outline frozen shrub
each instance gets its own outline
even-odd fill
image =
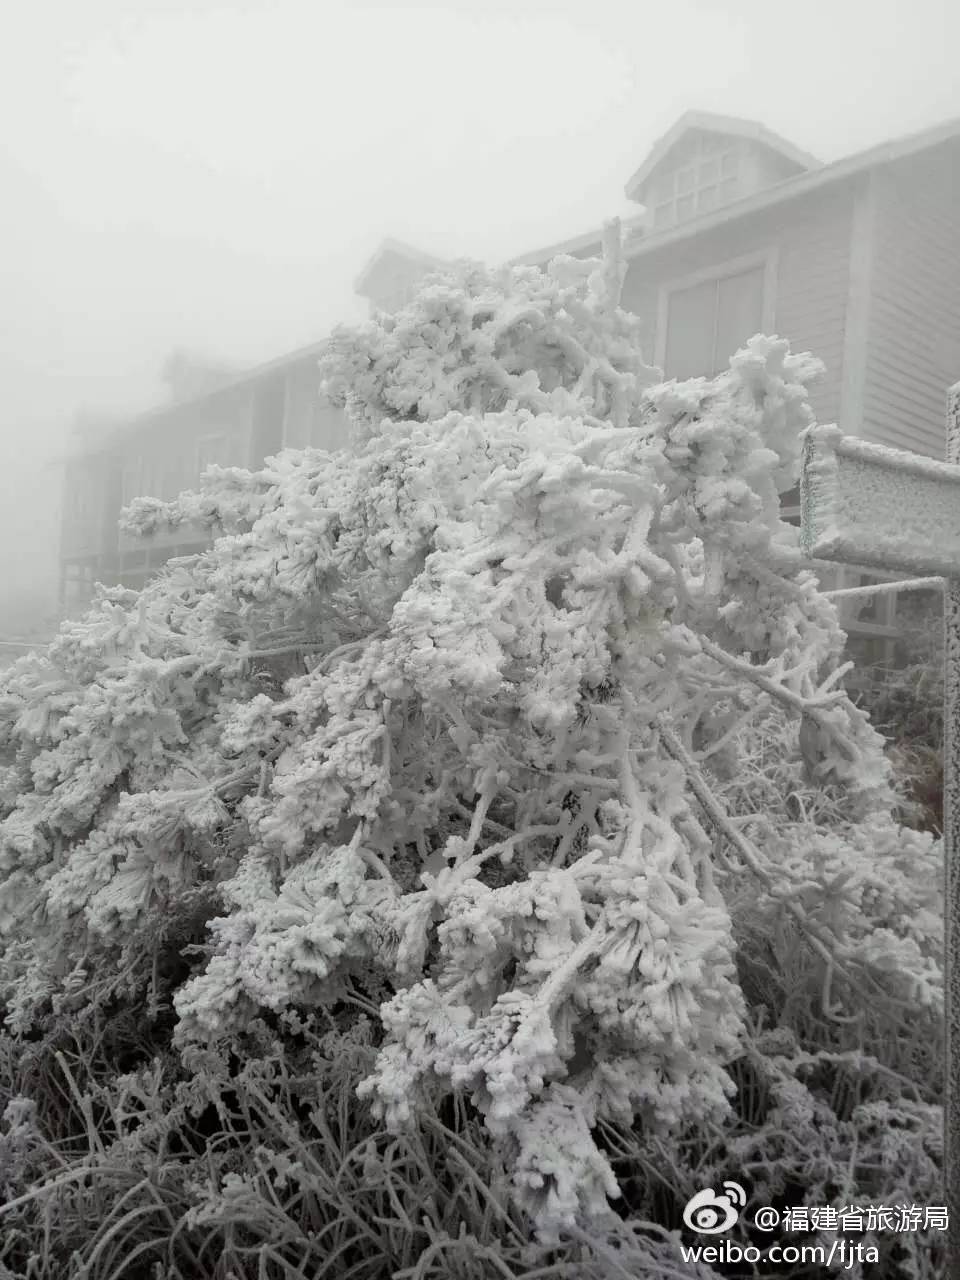
[[[326,368],[331,395],[346,403],[358,429],[356,453],[284,452],[256,472],[212,470],[201,493],[133,505],[126,524],[143,532],[197,518],[218,535],[211,551],[172,565],[141,593],[105,589],[82,622],[65,624],[48,652],[21,660],[0,686],[0,988],[10,1029],[24,1032],[49,1015],[173,999],[177,1045],[194,1065],[212,1050],[243,1055],[246,1036],[285,1017],[356,1001],[378,1016],[377,1058],[358,1090],[390,1129],[403,1130],[445,1096],[468,1098],[508,1161],[514,1195],[545,1241],[607,1213],[620,1188],[597,1132],[614,1124],[660,1138],[728,1119],[749,1023],[737,938],[788,937],[825,1022],[868,1008],[933,1032],[942,1009],[937,845],[896,825],[884,743],[843,691],[842,632],[778,512],[778,493],[794,484],[816,362],[777,338],[755,336],[716,379],[664,384],[639,358],[635,320],[617,308],[621,267],[614,244],[603,263],[560,258],[549,270],[466,268],[429,284],[406,312],[336,336]],[[779,717],[783,761],[795,771],[793,808],[780,795],[766,826],[725,799],[770,717]],[[831,819],[818,825],[805,810],[827,794]]]

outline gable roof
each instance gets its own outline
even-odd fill
[[[891,164],[947,143],[960,141],[960,117],[956,117],[921,131],[879,144],[865,150],[784,180],[706,214],[690,219],[675,226],[635,236],[624,244],[624,256],[629,259],[653,252],[668,244],[698,235],[719,225],[789,201],[880,166]],[[602,233],[599,228],[573,238],[536,249],[509,259],[510,264],[544,264],[554,257],[600,245]],[[623,219],[624,230],[640,227],[643,219]]]
[[[243,370],[230,380],[199,394],[170,401],[135,414],[113,416],[110,422],[105,422],[102,430],[81,440],[74,441],[57,455],[57,462],[63,463],[87,459],[127,441],[141,431],[155,426],[185,410],[211,403],[236,391],[302,362],[319,359],[329,346],[329,339],[323,339]]]
[[[795,164],[804,171],[820,168],[821,162],[757,121],[742,118],[692,110],[686,112],[655,142],[643,163],[628,180],[625,191],[628,198],[638,199],[638,191],[676,143],[688,132],[704,131],[747,139],[772,150]]]
[[[388,257],[393,256],[404,259],[424,268],[438,268],[448,265],[443,259],[427,253],[402,241],[388,237],[383,240],[364,266],[354,282],[354,291],[362,296],[378,266]]]
[[[721,224],[791,200],[881,165],[889,164],[943,144],[960,140],[960,116],[931,127],[878,145],[824,165],[779,138],[778,142],[809,162],[808,170],[721,208],[670,228],[635,236],[623,246],[627,260],[653,252],[670,243],[696,235]],[[200,395],[162,405],[133,416],[119,415],[103,426],[103,434],[67,449],[55,460],[60,463],[85,457],[139,429],[146,428],[183,409],[214,399],[301,361],[318,359],[328,346],[327,338],[244,370],[221,385]],[[749,130],[761,130],[765,141],[778,136],[755,122],[689,111],[654,146],[644,165],[652,168],[677,140],[676,129],[708,127],[691,121],[709,120],[711,128],[730,133],[732,123]],[[557,255],[593,249],[600,251],[602,233],[599,228],[509,259],[509,265],[544,264]],[[357,292],[377,264],[391,254],[397,254],[427,268],[448,266],[448,261],[426,253],[397,239],[385,238],[355,281]],[[641,231],[643,215],[623,219],[623,231]],[[642,181],[640,169],[629,182]],[[739,136],[757,136],[753,132]]]
[[[72,443],[57,460],[64,462],[87,458],[167,419],[186,409],[209,403],[300,362],[319,359],[328,346],[328,338],[243,370],[201,393],[176,399],[132,415],[117,415],[99,434]],[[385,238],[363,268],[355,283],[355,292],[360,293],[378,265],[389,256],[397,255],[427,269],[449,265],[445,260],[426,253],[397,239]]]

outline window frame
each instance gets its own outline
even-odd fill
[[[838,601],[838,622],[848,639],[868,639],[880,642],[884,665],[889,665],[893,660],[895,644],[902,634],[897,615],[898,594],[885,592],[873,597],[876,608],[875,618],[860,619],[856,614],[855,600],[841,597]],[[869,585],[863,580],[868,577],[875,583],[881,584],[903,580],[903,573],[882,571],[872,568],[838,563],[834,590]]]
[[[658,290],[657,315],[654,363],[661,371],[665,369],[670,300],[672,295],[690,288],[743,274],[761,267],[763,272],[760,333],[774,334],[776,324],[776,288],[779,255],[776,245],[762,250],[733,258],[664,282]]]
[[[877,606],[877,616],[872,619],[861,619],[855,616],[856,605],[853,599],[840,597],[836,602],[838,623],[849,641],[855,639],[877,640],[882,648],[884,665],[893,663],[896,644],[904,634],[898,611],[899,593],[883,592],[873,598]],[[867,576],[877,583],[905,582],[902,572],[885,572],[873,567],[820,560],[813,558],[804,565],[817,575],[820,592],[828,592],[862,586]]]
[[[679,162],[668,168],[665,160],[662,169],[652,180],[648,194],[654,229],[667,229],[684,224],[699,216],[733,202],[746,193],[742,184],[746,149],[739,139],[725,138],[719,146],[711,146],[702,135],[694,149]],[[701,205],[700,193],[711,189],[717,197],[711,206]],[[686,216],[680,216],[679,201],[691,199],[693,212]],[[704,177],[703,170],[715,166],[714,176]],[[725,198],[722,192],[723,187],[727,188]]]

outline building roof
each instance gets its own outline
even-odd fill
[[[625,192],[629,199],[638,199],[639,190],[667,154],[683,136],[690,132],[701,131],[748,139],[773,151],[795,164],[800,169],[806,171],[821,168],[821,161],[797,147],[759,122],[742,118],[692,110],[685,113],[654,143],[645,160],[626,183]]]
[[[555,242],[531,252],[516,256],[508,261],[508,265],[533,265],[546,262],[556,256],[576,253],[596,247],[599,251],[602,244],[602,228],[597,228],[570,238]],[[646,220],[645,215],[638,215],[633,218],[622,218],[621,223],[625,235],[643,230]]]
[[[307,359],[319,359],[326,347],[328,340],[324,339],[226,377],[220,383],[201,393],[170,401],[137,414],[120,418],[105,429],[64,451],[58,460],[62,462],[91,455],[109,447],[113,442],[165,419],[183,409],[199,406]],[[386,237],[368,261],[355,283],[356,292],[362,293],[364,284],[378,265],[392,253],[427,268],[449,265],[442,259],[424,252],[399,240]]]
[[[229,380],[200,394],[187,397],[159,405],[135,415],[120,417],[99,432],[63,452],[58,459],[60,463],[89,456],[107,448],[115,441],[126,437],[139,429],[146,428],[184,409],[199,406],[302,361],[310,359],[319,359],[328,345],[328,338],[243,370]]]
[[[102,431],[64,451],[58,460],[64,462],[99,452],[117,440],[159,422],[183,409],[199,406],[304,360],[321,358],[329,339],[323,339],[224,378],[222,382],[201,393],[170,401],[134,415],[121,417]],[[443,260],[393,238],[385,238],[369,260],[355,283],[356,292],[362,293],[362,286],[379,263],[392,253],[426,267],[441,267],[449,264]]]
[[[636,236],[625,244],[624,255],[629,259],[641,256],[739,218],[801,197],[879,166],[887,165],[960,138],[960,116],[930,128],[883,143],[807,172],[801,173],[743,198],[669,228]],[[600,243],[602,232],[597,229],[565,241],[556,243],[515,257],[511,262],[518,265],[543,263],[555,256],[576,251]]]
[[[744,216],[795,199],[878,166],[885,165],[960,138],[960,117],[879,145],[828,164],[822,164],[754,121],[689,111],[654,145],[644,164],[629,181],[627,190],[638,185],[683,133],[692,128],[710,128],[727,134],[739,129],[739,136],[752,137],[807,166],[806,171],[713,211],[662,231],[635,234],[625,245],[625,257],[632,259]],[[199,405],[306,359],[319,359],[328,344],[326,339],[254,366],[203,394],[159,406],[116,423],[109,440],[149,426],[186,407]],[[384,258],[393,253],[428,268],[447,266],[448,262],[395,239],[385,238],[355,281],[356,292],[361,293],[370,274]],[[601,227],[510,259],[511,264],[539,264],[563,253],[575,253],[602,243]],[[61,461],[95,452],[88,444],[67,452]],[[640,232],[644,218],[624,219],[624,230]],[[101,435],[96,444],[101,447],[109,442]]]
[[[399,240],[388,237],[384,239],[364,266],[354,282],[354,291],[361,296],[366,296],[366,290],[373,275],[382,262],[390,256],[395,256],[425,268],[438,268],[449,265],[442,259],[418,249]]]

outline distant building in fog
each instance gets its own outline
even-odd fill
[[[78,423],[66,469],[60,548],[60,609],[63,616],[73,614],[90,600],[95,582],[140,588],[168,559],[200,550],[206,543],[204,530],[188,527],[142,539],[118,531],[119,510],[140,495],[169,499],[197,484],[201,472],[209,465],[255,467],[283,448],[312,446],[333,450],[349,445],[345,416],[321,397],[318,361],[326,343],[319,342],[247,371],[229,370],[176,351],[165,363],[161,375],[170,392],[171,402],[129,419],[107,420],[88,415]],[[382,244],[357,280],[356,291],[370,300],[371,310],[395,311],[411,298],[424,274],[442,265],[441,260],[389,239]]]
[[[201,472],[210,465],[255,467],[284,447],[312,445],[334,449],[347,443],[342,415],[320,399],[317,363],[323,344],[318,344],[238,375],[210,377],[179,356],[170,388],[193,393],[118,424],[85,433],[68,460],[61,528],[61,612],[73,613],[90,598],[95,581],[139,587],[171,556],[192,553],[206,544],[203,531],[185,529],[141,540],[118,531],[119,510],[140,495],[170,500],[184,489],[196,486]]]
[[[369,299],[371,312],[381,311],[392,312],[400,310],[413,299],[424,276],[445,266],[444,260],[425,253],[400,241],[388,238],[383,241],[355,281],[354,287],[357,294]]]
[[[819,421],[837,421],[846,432],[889,445],[942,457],[945,389],[960,377],[960,123],[954,121],[825,165],[755,121],[688,111],[653,147],[626,183],[626,195],[640,206],[624,230],[628,269],[621,302],[644,321],[644,355],[672,378],[714,374],[746,339],[759,331],[784,334],[796,350],[810,350],[824,360],[827,372],[811,397]],[[181,355],[167,364],[168,380],[187,398],[100,433],[70,462],[62,538],[62,603],[68,611],[89,596],[94,579],[140,585],[169,554],[195,549],[180,538],[136,540],[117,534],[119,507],[141,493],[168,498],[195,482],[208,462],[253,466],[285,445],[337,448],[347,440],[343,417],[320,399],[317,364],[322,342],[243,374],[194,369]],[[374,310],[396,311],[412,298],[423,276],[444,263],[397,240],[385,240],[355,282]],[[872,605],[847,606],[846,624],[861,659],[889,658],[895,633],[894,597],[883,596]],[[515,261],[543,265],[560,252],[586,257],[600,252],[600,229],[523,255]],[[783,495],[785,518],[799,522],[797,494]],[[876,579],[842,569],[846,584]]]

